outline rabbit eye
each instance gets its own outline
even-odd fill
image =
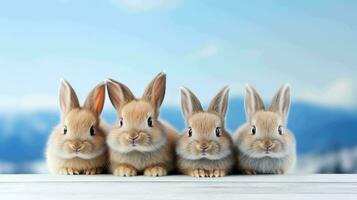
[[[188,134],[189,137],[192,137],[192,129],[193,128],[189,127]]]
[[[95,135],[95,129],[93,125],[90,129],[90,135],[93,136]]]
[[[216,131],[216,136],[219,137],[221,136],[221,128],[219,127],[217,127],[215,133]]]
[[[254,124],[252,127],[252,132],[251,130],[253,136],[254,135],[256,134],[256,126]]]
[[[123,118],[121,118],[119,122],[120,127],[124,126],[123,125]]]
[[[280,126],[278,128],[278,132],[281,136],[283,133],[283,128],[284,127]]]
[[[152,117],[149,117],[147,122],[149,127],[153,127],[153,124]]]
[[[63,133],[65,136],[67,133],[67,126],[64,126]]]

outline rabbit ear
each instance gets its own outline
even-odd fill
[[[246,85],[245,105],[246,114],[248,118],[251,118],[254,113],[260,110],[264,110],[265,109],[263,100],[262,99],[255,89],[251,86],[250,85]]]
[[[190,116],[191,116],[195,113],[204,111],[203,110],[203,109],[200,102],[196,96],[188,89],[184,87],[182,87],[181,90],[181,105],[183,114],[187,122]]]
[[[135,97],[127,86],[123,84],[112,79],[109,79],[105,82],[107,82],[107,88],[109,97],[113,105],[116,109],[117,110],[121,110],[122,106],[123,106],[127,103],[135,99]]]
[[[67,81],[62,79],[60,85],[59,96],[60,108],[62,113],[64,114],[75,108],[79,108],[80,107],[77,95],[72,87]]]
[[[217,113],[223,117],[223,119],[226,115],[228,104],[229,88],[230,87],[226,86],[214,97],[209,106],[208,111],[212,111]]]
[[[152,103],[152,105],[154,105],[156,110],[158,110],[160,107],[164,99],[166,90],[166,74],[161,72],[152,80],[146,88],[142,97],[144,99]]]
[[[271,102],[271,104],[269,110],[280,113],[285,121],[287,121],[287,118],[290,106],[290,85],[288,84],[286,84],[282,86],[277,93],[273,98]]]
[[[99,116],[101,113],[103,109],[105,100],[105,83],[103,82],[96,86],[90,93],[86,99],[83,107],[92,111]]]

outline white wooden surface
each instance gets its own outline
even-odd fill
[[[42,175],[0,175],[0,200],[16,200],[21,199],[32,200],[62,200],[83,199],[90,200],[94,199],[137,200],[156,199],[154,200],[166,199],[164,200],[179,199],[211,200],[260,199],[289,200],[300,199],[327,200],[331,199],[346,200],[350,199],[357,200],[357,175],[297,175],[275,176],[231,176],[223,178],[194,178],[183,176],[172,176],[156,178],[144,177],[143,176],[126,178],[114,177],[109,175],[91,176],[64,176]]]

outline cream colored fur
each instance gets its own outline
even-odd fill
[[[234,141],[237,152],[237,166],[240,171],[245,174],[283,174],[291,172],[294,167],[296,160],[296,142],[292,133],[286,128],[287,122],[287,118],[290,102],[290,87],[285,84],[274,97],[269,109],[265,109],[263,102],[254,88],[247,86],[247,91],[245,105],[247,114],[248,122],[239,128],[234,135]],[[279,126],[280,128],[282,134],[279,133]],[[253,129],[255,129],[255,134],[253,134]]]
[[[107,150],[105,142],[106,138],[105,125],[101,121],[99,117],[104,104],[105,92],[105,84],[98,85],[89,95],[83,107],[80,108],[76,94],[68,82],[62,80],[60,94],[60,102],[62,113],[61,123],[55,127],[49,138],[46,151],[47,164],[50,172],[54,174],[72,175],[75,174],[96,174],[101,173],[107,166]],[[89,134],[92,126],[95,134],[93,135]],[[64,127],[68,128],[66,134],[64,134]]]
[[[177,131],[167,123],[159,120],[159,109],[164,98],[166,83],[166,74],[160,73],[147,87],[142,98],[135,98],[127,86],[113,80],[108,80],[108,92],[113,105],[116,109],[118,114],[118,122],[112,128],[108,136],[107,143],[109,147],[110,157],[111,171],[114,175],[121,176],[134,176],[139,174],[143,174],[147,176],[162,176],[166,175],[174,169],[175,163],[175,154],[174,149],[177,136]],[[148,124],[150,120],[152,127]]]
[[[181,93],[181,99],[182,109],[186,122],[187,127],[178,140],[176,150],[178,157],[177,165],[179,170],[186,175],[197,177],[219,177],[224,176],[229,173],[233,167],[235,160],[233,152],[233,143],[229,133],[224,129],[224,120],[228,104],[228,88],[222,89],[215,97],[212,101],[207,112],[203,111],[202,107],[198,99],[191,91],[186,88],[182,88]],[[221,130],[220,133],[217,137],[217,129]]]

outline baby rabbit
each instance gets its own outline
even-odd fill
[[[112,173],[117,176],[135,176],[139,173],[143,173],[146,176],[164,176],[174,169],[174,162],[175,158],[174,149],[177,134],[176,130],[159,119],[159,110],[165,96],[166,84],[166,74],[160,72],[156,77],[147,87],[142,98],[135,98],[129,88],[123,84],[112,80],[107,81],[108,92],[112,103],[116,110],[118,115],[118,121],[113,127],[107,138],[107,143],[109,147],[111,168]]]
[[[176,150],[178,157],[177,165],[181,172],[187,175],[195,177],[220,177],[224,176],[230,172],[234,165],[233,143],[230,134],[225,129],[225,118],[228,102],[229,88],[225,87],[215,96],[210,104],[207,112],[203,111],[201,104],[198,99],[188,88],[181,88],[181,102],[183,114],[186,122],[186,128],[178,140]]]
[[[244,174],[284,174],[289,172],[294,166],[296,159],[296,144],[295,139],[291,132],[286,128],[290,103],[290,86],[287,84],[282,86],[276,95],[272,99],[269,109],[265,109],[264,104],[261,98],[254,88],[250,86],[246,86],[245,108],[248,122],[238,129],[238,130],[234,136],[234,140],[238,153],[238,169]]]
[[[98,174],[106,167],[107,161],[106,135],[99,116],[102,112],[105,99],[105,83],[102,83],[95,87],[88,96],[82,108],[80,105],[77,96],[75,92],[69,83],[63,80],[60,87],[60,106],[62,114],[60,123],[53,131],[49,138],[46,153],[48,167],[50,172],[55,174],[72,175],[85,174],[89,175]]]

